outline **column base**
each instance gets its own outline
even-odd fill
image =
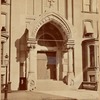
[[[36,81],[35,74],[36,73],[33,72],[29,73],[28,82],[28,90],[31,91],[35,89],[36,89]]]
[[[74,76],[73,72],[69,72],[68,75],[68,84],[69,86],[73,86],[74,84]]]
[[[62,74],[63,79],[66,75],[67,77],[67,72],[65,71],[63,72],[62,73]]]
[[[8,82],[8,91],[10,94],[11,90],[11,82]]]

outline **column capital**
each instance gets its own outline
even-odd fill
[[[74,41],[75,40],[68,40],[67,45],[67,49],[73,49],[75,44]]]
[[[68,51],[68,49],[73,49],[75,44],[74,41],[75,40],[68,40],[64,45],[64,51]]]
[[[37,42],[36,39],[32,38],[29,38],[27,41],[27,47],[30,48],[35,49],[36,47]]]

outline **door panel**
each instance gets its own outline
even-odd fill
[[[38,57],[37,62],[37,79],[56,79],[56,52],[38,52],[38,54],[37,59]]]

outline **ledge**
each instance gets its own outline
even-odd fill
[[[88,11],[80,11],[83,13],[94,14],[98,14],[97,10],[96,12]]]
[[[95,71],[99,68],[97,67],[89,67],[88,66],[87,71]]]
[[[82,84],[82,89],[93,90],[97,91],[98,89],[98,83],[97,82],[93,82],[83,81]]]

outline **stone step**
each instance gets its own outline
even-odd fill
[[[37,82],[37,86],[36,90],[43,91],[61,91],[70,89],[73,88],[69,86],[64,83],[62,82],[64,81],[60,81],[48,80],[38,80]]]

